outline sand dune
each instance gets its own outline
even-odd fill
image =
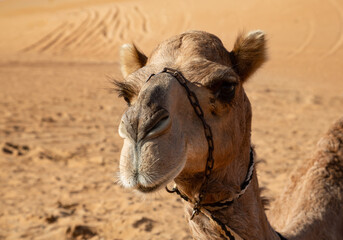
[[[343,115],[343,3],[335,0],[317,1],[306,0],[301,2],[293,0],[281,2],[264,0],[234,1],[168,1],[53,0],[3,0],[0,4],[0,125],[0,239],[191,239],[183,214],[181,200],[162,192],[150,197],[141,196],[121,188],[117,182],[118,160],[122,142],[117,133],[119,120],[126,104],[111,92],[108,76],[120,79],[118,59],[118,49],[122,43],[133,42],[148,55],[159,42],[169,37],[190,29],[204,30],[218,35],[227,47],[231,48],[237,33],[243,30],[263,29],[267,34],[269,43],[269,62],[244,86],[253,106],[253,139],[258,155],[262,162],[258,167],[261,185],[267,189],[264,194],[272,199],[280,193],[292,170],[310,156],[317,141],[333,121]]]

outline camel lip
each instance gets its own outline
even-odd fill
[[[146,187],[142,185],[141,186],[140,184],[136,186],[136,189],[141,192],[144,193],[151,193],[157,190],[161,187],[161,184],[158,184],[150,187]]]
[[[182,164],[179,165],[179,167],[170,172],[164,176],[165,177],[154,183],[150,183],[155,185],[145,186],[140,182],[136,180],[139,180],[137,179],[134,181],[132,181],[136,184],[126,187],[139,191],[138,192],[146,194],[155,192],[166,186],[167,186],[167,184],[174,180],[181,172],[183,170],[185,163],[185,161],[183,161]]]
[[[167,185],[171,180],[166,179],[165,181],[158,183],[152,186],[144,186],[140,184],[139,184],[135,187],[136,189],[137,190],[142,193],[151,193],[156,191],[162,188],[162,187]]]
[[[162,187],[167,186],[168,183],[172,181],[175,177],[175,175],[174,171],[171,175],[172,176],[171,178],[167,178],[160,182],[159,182],[152,186],[143,186],[142,184],[138,183],[135,187],[135,189],[142,193],[151,193],[160,190]]]

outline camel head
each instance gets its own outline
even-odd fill
[[[182,73],[187,80],[189,89],[195,93],[202,109],[207,123],[211,126],[214,140],[214,150],[213,154],[215,161],[213,172],[229,165],[233,160],[239,158],[240,152],[250,148],[251,114],[251,106],[243,88],[243,83],[259,68],[266,58],[264,32],[256,31],[238,37],[231,53],[226,50],[219,38],[209,33],[198,31],[190,31],[172,38],[161,43],[148,58],[133,45],[129,44],[124,45],[121,50],[121,69],[125,82],[115,81],[116,89],[120,96],[129,104],[122,117],[119,129],[119,134],[124,140],[120,158],[120,180],[124,187],[136,189],[145,193],[154,191],[164,186],[172,180],[189,179],[203,174],[207,158],[208,148],[202,124],[189,101],[186,91],[171,74],[165,73],[157,74],[166,67],[172,68]],[[156,74],[147,80],[152,74]]]

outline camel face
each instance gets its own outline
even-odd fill
[[[122,118],[119,128],[119,134],[124,140],[120,161],[120,180],[125,187],[137,189],[142,192],[152,192],[164,186],[175,178],[187,178],[202,173],[205,167],[208,151],[207,143],[202,124],[189,101],[186,91],[172,75],[167,73],[158,73],[165,67],[170,67],[181,72],[188,81],[187,86],[195,93],[204,112],[206,121],[212,128],[215,149],[213,153],[215,161],[214,171],[228,164],[236,158],[245,145],[250,146],[251,107],[242,85],[246,78],[260,66],[264,59],[264,36],[259,32],[238,38],[235,47],[235,68],[229,54],[218,38],[208,33],[195,31],[185,33],[168,40],[159,45],[148,59],[133,46],[125,45],[122,51],[122,70],[126,82],[116,82],[119,94],[125,98],[129,105]],[[251,51],[251,44],[258,48]],[[146,82],[152,73],[156,74]],[[250,44],[243,46],[250,39]]]
[[[180,173],[184,166],[186,161],[186,143],[182,129],[182,123],[179,118],[174,112],[178,112],[177,108],[181,105],[180,101],[187,101],[186,96],[182,94],[182,90],[176,81],[170,76],[166,74],[160,74],[162,75],[151,79],[149,83],[143,86],[137,98],[136,104],[131,105],[123,116],[119,129],[120,136],[124,138],[124,143],[120,161],[120,174],[122,183],[127,187],[135,188],[143,192],[150,192],[164,185]],[[187,111],[192,109],[181,107],[179,111]],[[174,101],[172,100],[173,96],[182,96]]]

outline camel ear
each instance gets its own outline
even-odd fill
[[[125,78],[130,74],[141,68],[145,65],[147,61],[147,57],[141,52],[138,50],[134,44],[123,44],[121,48],[120,53],[120,57],[121,71],[124,78]]]
[[[230,53],[230,57],[233,67],[236,72],[240,77],[243,82],[252,74],[267,60],[266,46],[265,33],[259,30],[249,32],[247,35],[241,34],[237,37],[233,50]]]

